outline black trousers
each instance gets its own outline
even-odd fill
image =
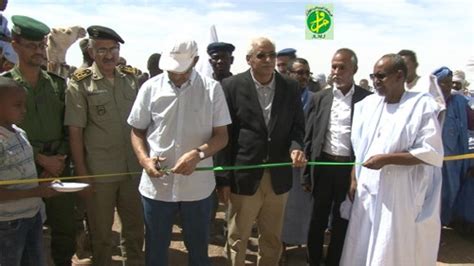
[[[348,221],[340,217],[340,204],[344,201],[350,185],[350,177],[352,166],[318,166],[313,169],[313,176],[317,177],[314,181],[313,196],[314,202],[308,237],[307,247],[310,266],[319,266],[322,260],[325,231],[328,226],[328,218],[332,210],[332,226],[330,243],[327,254],[326,263],[327,266],[338,266],[342,252]],[[330,161],[332,160],[323,157],[323,161]]]

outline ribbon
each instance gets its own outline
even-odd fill
[[[103,178],[115,176],[126,175],[135,175],[143,173],[141,171],[139,172],[116,173],[110,174],[89,175],[83,176],[61,177],[42,178],[40,179],[26,179],[8,180],[0,181],[0,186],[8,185],[33,183],[42,182],[47,182],[59,180],[61,181],[74,180],[86,179],[93,178]],[[250,165],[228,166],[202,167],[196,167],[195,171],[223,171],[240,170],[253,169],[264,168],[287,167],[292,166],[292,162],[286,162],[282,163],[271,163]],[[329,162],[315,161],[311,161],[306,164],[312,166],[318,165],[333,166],[339,166],[360,165],[363,163],[353,162]],[[474,159],[474,153],[469,153],[471,154],[467,154],[448,156],[444,157],[444,160],[447,161],[469,159]],[[163,168],[162,170],[167,173],[171,172],[169,168]]]

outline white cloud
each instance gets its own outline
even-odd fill
[[[31,16],[44,22],[50,26],[79,25],[86,27],[93,24],[105,25],[115,29],[126,41],[121,51],[129,63],[144,70],[148,56],[163,49],[163,43],[175,36],[184,36],[196,39],[200,45],[200,50],[205,50],[209,36],[209,26],[216,25],[219,40],[233,43],[236,47],[235,60],[232,71],[236,73],[246,70],[245,54],[250,38],[257,36],[268,36],[275,41],[277,48],[293,47],[298,50],[298,55],[308,59],[314,72],[329,72],[331,58],[335,50],[342,47],[347,47],[356,51],[359,57],[360,67],[356,79],[365,78],[372,72],[372,67],[376,60],[384,54],[405,49],[413,49],[417,54],[420,62],[419,73],[425,74],[442,65],[446,65],[454,69],[464,68],[474,46],[474,4],[469,0],[455,1],[431,1],[427,0],[407,1],[403,0],[389,1],[364,0],[360,1],[335,1],[335,39],[331,41],[310,41],[304,39],[304,27],[305,23],[304,10],[308,1],[205,1],[182,1],[122,0],[87,2],[77,0],[71,1],[25,1],[10,1],[6,13],[8,18],[13,14],[22,14]],[[79,65],[82,60],[78,45],[73,45],[68,53],[67,59],[70,64]]]
[[[220,8],[218,9],[223,8],[234,8],[236,5],[232,3],[228,2],[212,2],[214,3],[210,3],[209,6],[211,8],[217,8],[215,9]]]

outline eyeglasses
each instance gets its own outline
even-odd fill
[[[105,48],[99,48],[95,50],[97,54],[101,56],[105,56],[108,53],[115,55],[119,54],[120,48],[121,47],[115,46],[117,47]]]
[[[256,54],[256,58],[261,60],[262,59],[269,57],[271,59],[272,59],[276,58],[276,54],[273,50],[272,52],[264,53],[265,52],[260,52]]]
[[[306,70],[299,70],[297,71],[290,71],[291,73],[301,76],[305,75],[309,75],[312,74],[310,71]]]
[[[23,43],[25,42],[20,42],[20,45],[24,47],[29,50],[33,50],[36,51],[38,49],[43,50],[47,48],[48,46],[47,44],[42,42],[38,43],[33,42]]]
[[[369,75],[370,79],[374,81],[377,79],[378,80],[383,80],[388,76],[394,72],[395,71],[389,71],[391,72],[383,73],[379,73],[381,72],[375,73],[373,73]]]

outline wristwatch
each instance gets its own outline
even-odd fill
[[[205,159],[205,157],[206,157],[204,152],[199,148],[195,148],[195,149],[198,153],[199,157],[201,160]]]

